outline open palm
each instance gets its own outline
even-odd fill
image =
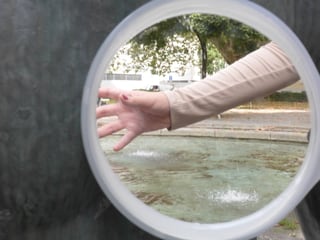
[[[99,98],[108,98],[116,100],[114,104],[109,104],[98,107],[96,111],[96,115],[97,119],[104,117],[117,116],[117,119],[98,128],[98,133],[99,137],[104,137],[121,130],[126,129],[126,133],[114,147],[114,151],[119,151],[129,143],[136,137],[142,133],[170,127],[170,115],[169,104],[167,98],[164,93],[158,92],[128,91],[112,88],[103,88],[99,90]]]

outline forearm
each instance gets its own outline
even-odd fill
[[[283,52],[274,43],[270,43],[243,58],[209,78],[172,91],[166,91],[165,93],[168,98],[170,106],[171,122],[171,129],[176,129],[207,118],[215,114],[218,114],[226,110],[247,102],[257,97],[265,96],[275,91],[285,87],[300,79],[293,65]]]

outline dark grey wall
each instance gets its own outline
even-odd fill
[[[268,9],[276,15],[281,19],[294,31],[304,44],[308,50],[318,68],[320,68],[320,48],[318,42],[320,35],[319,23],[320,13],[320,2],[317,0],[252,0],[255,2],[263,6]]]
[[[82,90],[86,76],[92,60],[98,48],[112,28],[129,13],[146,1],[114,0],[0,0],[0,117],[0,239],[143,239],[148,239],[148,235],[137,229],[103,201],[104,197],[96,183],[87,164],[81,140],[80,123],[80,109]]]
[[[133,226],[113,208],[104,197],[96,183],[87,164],[81,140],[80,123],[81,96],[85,78],[93,58],[99,46],[114,26],[129,13],[148,0],[0,0],[0,156],[0,239],[37,239],[46,240],[57,239],[61,240],[80,239],[140,240],[157,239]],[[255,0],[273,11],[286,21],[302,39],[319,68],[320,46],[316,43],[320,37],[320,29],[316,27],[320,11],[320,0]],[[307,221],[304,227],[306,234],[319,234],[319,223],[313,213],[315,202],[319,202],[318,191],[314,191],[301,205],[300,216]]]
[[[305,45],[314,61],[319,71],[320,69],[320,46],[319,42],[320,36],[320,1],[316,0],[254,0],[254,2],[258,3],[270,10],[282,19],[297,35]],[[320,239],[320,183],[318,183],[310,192],[302,202],[298,205],[296,209],[306,240]]]

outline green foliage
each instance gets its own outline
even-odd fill
[[[286,218],[282,220],[279,223],[279,225],[288,230],[297,230],[298,228],[298,224],[296,220],[292,218]]]
[[[228,65],[227,63],[221,54],[215,46],[216,45],[209,45],[207,51],[207,60],[208,64],[207,67],[207,71],[205,71],[209,74],[212,74],[224,68]]]
[[[168,73],[173,72],[177,72],[183,75],[188,65],[198,65],[196,56],[198,51],[197,44],[194,38],[181,37],[180,35],[175,34],[173,35],[169,35],[165,37],[166,45],[159,48],[158,41],[153,41],[148,44],[141,44],[139,40],[138,42],[134,41],[131,42],[131,47],[129,50],[129,54],[132,58],[133,62],[130,66],[141,71],[145,70],[150,69],[152,73],[158,75],[163,76]],[[164,39],[160,40],[163,41]]]
[[[202,71],[202,77],[205,77],[207,73],[212,73],[224,66],[226,61],[229,64],[235,61],[264,44],[268,41],[265,37],[253,29],[243,24],[231,19],[214,15],[202,14],[192,14],[166,20],[148,28],[136,36],[130,43],[131,47],[129,50],[129,54],[133,60],[130,66],[138,71],[149,69],[156,74],[163,75],[173,71],[172,64],[176,63],[182,66],[177,72],[183,73],[188,64],[200,64]],[[195,52],[199,52],[200,62],[195,59]]]
[[[308,101],[307,96],[305,91],[301,92],[292,92],[285,91],[281,92],[276,92],[265,98],[270,101],[280,102],[306,102]]]
[[[165,47],[167,43],[168,37],[170,37],[179,33],[182,29],[182,27],[179,21],[179,18],[172,18],[161,22],[146,29],[135,37],[131,42],[140,45],[149,45],[153,46],[154,50],[158,50]]]
[[[198,14],[193,14],[189,16],[190,27],[195,34],[197,35],[199,39],[205,39],[210,44],[214,44],[222,54],[226,61],[230,64],[235,61],[256,49],[267,42],[269,40],[267,38],[255,30],[248,26],[232,19],[227,18],[214,15]]]

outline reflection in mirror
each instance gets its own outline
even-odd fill
[[[125,131],[100,139],[101,146],[115,172],[127,187],[142,201],[165,215],[190,222],[213,223],[229,221],[246,216],[262,208],[280,194],[289,184],[303,162],[307,147],[307,136],[310,126],[308,103],[302,82],[298,82],[265,97],[260,97],[202,121],[173,131],[159,130],[142,135],[119,152],[114,152],[112,148]],[[106,70],[106,74],[101,82],[101,87],[115,87],[127,90],[136,90],[154,92],[175,90],[212,75],[268,42],[264,36],[249,27],[230,19],[212,15],[193,14],[164,21],[145,30],[120,49]],[[113,121],[116,117],[112,116],[98,119],[98,127]],[[114,104],[114,99],[104,98],[98,100],[98,105]]]

